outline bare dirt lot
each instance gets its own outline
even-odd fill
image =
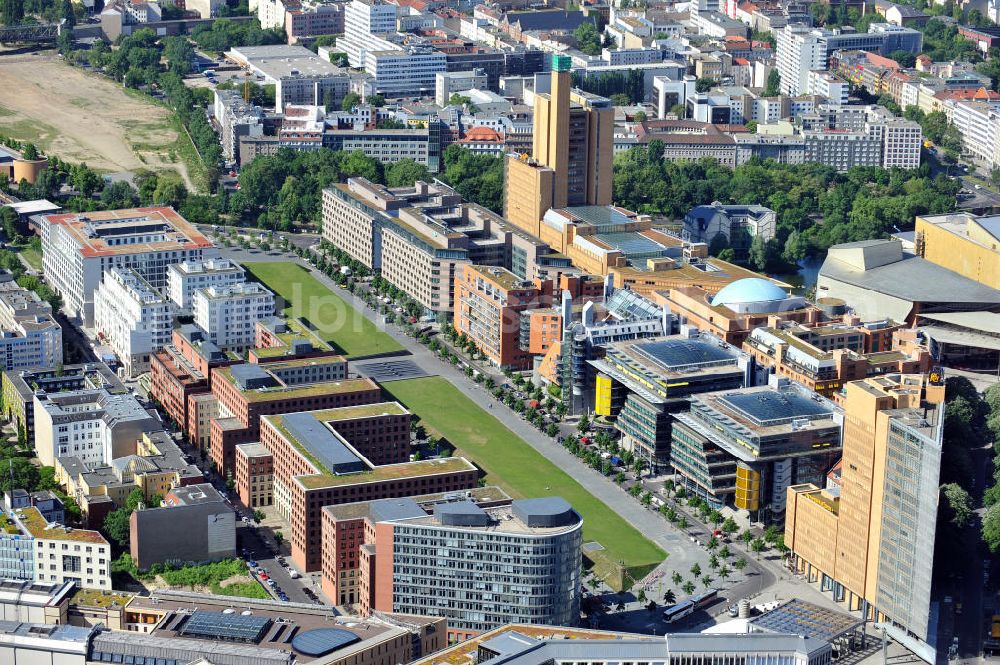
[[[178,135],[171,123],[170,111],[130,95],[107,79],[64,64],[57,56],[47,53],[38,55],[0,56],[0,132],[20,140],[32,141],[47,152],[72,162],[86,162],[90,167],[107,172],[150,170],[156,172],[173,171],[181,175],[188,187],[192,186],[184,165],[176,150]]]

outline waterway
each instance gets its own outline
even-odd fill
[[[816,285],[819,271],[823,261],[822,257],[811,257],[798,261],[798,270],[793,273],[777,273],[768,275],[771,277],[791,285],[793,293],[797,295],[803,295]]]

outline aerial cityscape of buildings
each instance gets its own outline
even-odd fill
[[[0,654],[12,665],[832,665],[836,661],[983,664],[1000,652],[1000,587],[992,574],[1000,550],[1000,5],[889,0],[0,0]],[[93,97],[39,91],[85,74]],[[110,112],[124,147],[108,149]],[[25,110],[49,102],[44,122]]]

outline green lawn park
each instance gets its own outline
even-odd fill
[[[584,519],[584,542],[596,541],[604,547],[604,551],[586,554],[592,560],[599,575],[614,574],[615,562],[622,561],[633,579],[639,579],[667,556],[664,552],[566,473],[555,465],[443,378],[431,377],[390,382],[382,385],[385,390],[419,416],[426,428],[457,447],[456,453],[469,459],[487,473],[486,483],[499,485],[515,498],[559,495],[571,503]]]
[[[377,329],[373,323],[339,296],[317,280],[307,269],[295,263],[286,262],[244,263],[244,268],[253,276],[285,301],[287,305],[284,309],[285,316],[300,319],[311,325],[318,335],[349,357],[364,357],[392,353],[402,350],[402,346],[387,334]]]

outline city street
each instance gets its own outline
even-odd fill
[[[443,377],[537,450],[566,471],[617,514],[668,552],[668,557],[659,568],[668,577],[673,570],[686,574],[695,562],[707,571],[710,556],[703,546],[692,542],[691,535],[695,535],[703,544],[710,535],[696,527],[689,529],[690,535],[672,526],[655,511],[644,507],[610,479],[583,464],[554,440],[541,433],[511,410],[497,403],[494,397],[457,368],[441,361],[428,349],[393,326],[385,327],[380,316],[366,306],[363,302],[315,269],[313,275],[395,339],[411,354],[410,359],[426,373]],[[772,586],[777,578],[776,572],[765,569],[764,575],[756,576],[756,565],[748,555],[749,564],[745,572],[747,579],[736,584],[734,598],[765,591]],[[255,262],[292,260],[308,267],[306,263],[297,257],[282,253],[222,247],[223,256],[238,262]],[[745,576],[735,575],[734,580]]]

